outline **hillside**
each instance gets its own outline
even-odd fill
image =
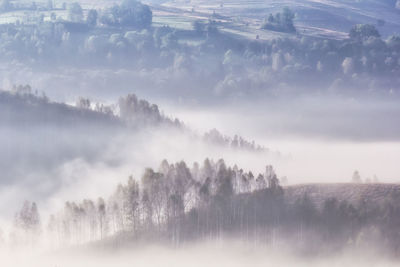
[[[63,103],[51,102],[49,100],[46,96],[40,96],[30,93],[12,93],[0,90],[0,122],[4,125],[10,125],[18,127],[29,126],[47,125],[48,126],[81,126],[85,125],[87,128],[95,126],[116,126],[121,124],[116,118],[108,114],[87,109],[80,109]]]
[[[380,31],[386,36],[396,32],[399,26],[399,22],[400,10],[395,8],[395,1],[376,1],[372,0],[360,1],[346,1],[342,0],[324,1],[309,0],[305,1],[252,1],[234,0],[219,2],[199,0],[182,3],[181,1],[168,1],[158,6],[154,4],[152,6],[155,16],[155,22],[168,24],[172,26],[184,28],[190,27],[190,21],[197,19],[202,19],[215,18],[225,24],[222,30],[253,39],[257,35],[262,39],[276,38],[283,34],[279,33],[259,30],[260,26],[269,13],[273,13],[278,11],[284,7],[290,7],[296,14],[295,23],[298,29],[298,32],[304,35],[335,39],[342,39],[347,37],[348,30],[355,24],[362,23],[377,24],[379,20],[384,20],[384,25],[380,24]]]
[[[196,19],[205,20],[212,19],[223,23],[221,30],[254,40],[257,34],[262,40],[286,36],[280,33],[260,30],[260,26],[268,14],[278,12],[284,7],[290,7],[296,14],[296,25],[300,34],[310,36],[334,39],[341,39],[346,38],[348,32],[352,25],[362,23],[375,24],[379,26],[382,33],[386,37],[398,31],[400,11],[396,6],[396,0],[377,1],[373,0],[354,1],[338,0],[318,0],[295,1],[291,0],[279,1],[263,1],[259,0],[251,1],[236,0],[222,1],[199,0],[189,1],[165,0],[167,1],[149,0],[144,2],[152,8],[154,26],[161,26],[168,25],[174,28],[187,30],[192,28],[192,24]],[[14,23],[18,21],[29,24],[35,21],[34,14],[43,14],[45,21],[51,21],[50,14],[54,13],[58,18],[68,19],[68,10],[64,9],[61,2],[55,2],[53,11],[48,10],[48,1],[36,1],[37,9],[33,11],[31,1],[23,1],[15,5],[15,8],[4,12],[0,12],[0,24]],[[100,9],[111,6],[115,2],[107,1],[99,1],[93,2],[86,0],[78,1],[86,14],[89,9]]]
[[[392,194],[400,194],[400,184],[385,184],[381,183],[375,184],[363,184],[341,183],[324,184],[306,184],[294,185],[285,187],[285,197],[289,203],[294,203],[299,199],[306,195],[318,206],[321,206],[325,199],[336,198],[340,201],[345,200],[356,205],[362,199],[371,202],[382,202],[384,199]]]
[[[51,127],[60,126],[64,127],[74,125],[73,127],[80,126],[84,129],[92,130],[91,127],[101,127],[98,131],[110,130],[115,134],[117,129],[124,129],[124,127],[139,129],[148,126],[152,127],[165,126],[178,130],[186,130],[188,134],[196,135],[180,121],[176,118],[170,118],[160,111],[157,105],[149,102],[143,99],[138,99],[135,94],[130,94],[125,97],[120,97],[117,103],[109,106],[98,103],[91,103],[89,99],[80,98],[75,106],[51,101],[44,95],[40,96],[30,93],[30,87],[27,85],[28,92],[10,92],[0,90],[0,122],[5,126],[9,126],[18,128],[23,127],[42,126]],[[256,152],[268,152],[268,149],[258,144],[253,141],[249,141],[238,135],[231,137],[222,134],[217,129],[213,129],[203,134],[202,138],[209,144]]]
[[[215,162],[206,158],[202,165],[196,164],[191,168],[183,161],[170,164],[164,159],[158,171],[147,168],[139,181],[131,176],[125,184],[119,184],[112,195],[94,200],[87,198],[81,202],[67,201],[63,209],[51,217],[49,229],[55,229],[48,234],[60,236],[61,244],[78,244],[83,241],[106,247],[123,247],[129,244],[157,243],[179,247],[190,242],[202,240],[217,240],[228,237],[251,243],[283,248],[290,244],[293,250],[310,255],[334,255],[344,249],[356,249],[373,244],[386,249],[392,255],[400,255],[398,229],[400,185],[388,184],[319,184],[290,186],[282,189],[272,166],[267,166],[265,174],[254,175],[250,172],[244,172],[236,166],[230,167],[221,159]],[[286,202],[284,196],[290,201],[301,198],[293,204]],[[364,197],[367,201],[357,202],[358,197]],[[20,213],[21,220],[26,220],[22,209]],[[303,198],[303,192],[308,192],[309,198]],[[322,201],[334,196],[336,200]],[[99,228],[89,226],[96,222]],[[66,224],[67,228],[57,227]],[[313,206],[312,200],[318,204]],[[316,206],[323,204],[321,208]]]

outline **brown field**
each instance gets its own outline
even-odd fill
[[[325,199],[336,198],[340,201],[347,201],[353,204],[357,204],[360,200],[366,200],[376,202],[381,202],[383,201],[392,194],[400,194],[400,184],[386,184],[382,183],[372,184],[363,184],[341,183],[334,183],[330,184],[308,184],[294,185],[285,187],[285,198],[291,203],[293,203],[305,195],[307,195],[317,206],[321,206]]]

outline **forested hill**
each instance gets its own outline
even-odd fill
[[[117,118],[108,114],[91,110],[78,108],[62,103],[50,102],[48,98],[44,95],[32,94],[29,86],[24,86],[19,89],[27,92],[17,92],[13,93],[6,91],[0,91],[0,121],[3,125],[8,125],[13,127],[36,126],[77,126],[85,125],[89,127],[95,125],[99,126],[103,125],[114,126],[120,124]]]
[[[116,103],[110,105],[106,105],[101,103],[92,103],[90,99],[84,98],[79,98],[75,105],[71,105],[50,101],[44,94],[34,93],[29,85],[14,86],[13,91],[4,91],[0,90],[0,123],[15,128],[38,126],[55,127],[65,127],[72,126],[75,130],[77,126],[84,129],[92,130],[92,127],[101,127],[101,130],[109,130],[113,131],[123,128],[126,130],[133,129],[141,129],[147,127],[154,127],[165,126],[171,129],[187,131],[191,135],[195,134],[182,123],[178,118],[171,118],[163,113],[156,104],[153,104],[143,99],[139,99],[135,94],[129,94],[123,97],[120,97]],[[268,149],[258,144],[253,141],[249,141],[240,136],[236,135],[233,137],[226,136],[215,129],[212,130],[199,137],[206,142],[214,146],[228,147],[236,149],[258,152],[268,152]]]
[[[50,216],[45,230],[52,243],[61,246],[67,246],[100,242],[106,242],[112,247],[124,246],[128,243],[149,242],[160,242],[178,246],[197,240],[220,240],[226,237],[233,237],[246,242],[270,245],[276,248],[291,246],[294,250],[307,253],[336,253],[347,248],[355,249],[377,247],[386,249],[387,253],[396,256],[400,255],[399,219],[400,215],[400,185],[368,184],[346,184],[302,185],[287,187],[281,187],[277,176],[272,166],[266,166],[265,172],[255,175],[250,171],[245,171],[237,166],[227,166],[223,159],[216,161],[205,159],[202,165],[195,162],[191,168],[183,161],[171,164],[164,160],[157,171],[147,167],[141,178],[137,180],[131,176],[125,184],[119,184],[112,195],[93,199],[84,199],[80,202],[66,201],[64,208]],[[12,234],[15,238],[14,242],[19,243],[33,242],[40,237],[42,227],[39,219],[39,211],[35,203],[26,202],[17,214]],[[357,196],[363,197],[363,201],[357,201]]]
[[[385,198],[395,195],[400,195],[400,184],[394,184],[373,183],[367,184],[345,183],[321,183],[319,184],[305,184],[293,185],[285,187],[285,198],[290,203],[295,203],[299,199],[306,195],[308,198],[318,206],[321,206],[325,200],[334,198],[340,201],[346,201],[356,205],[362,201],[366,201],[378,203],[385,201]]]
[[[105,130],[115,130],[121,127],[137,128],[147,126],[171,126],[178,129],[183,127],[182,123],[176,119],[170,119],[159,111],[158,106],[142,99],[138,99],[134,94],[130,94],[124,97],[121,97],[117,103],[110,105],[105,105],[101,103],[92,103],[89,99],[83,98],[79,98],[75,105],[51,101],[46,95],[33,92],[29,85],[19,85],[13,87],[12,91],[4,91],[0,90],[0,122],[13,127],[34,126],[59,127],[65,127],[72,126],[73,128],[80,127],[88,129],[92,127],[101,127]]]

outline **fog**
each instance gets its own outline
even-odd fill
[[[237,164],[249,170],[260,171],[268,164],[273,164],[280,176],[288,176],[290,184],[318,182],[349,182],[354,170],[359,170],[365,179],[377,175],[382,182],[397,182],[399,170],[397,159],[400,155],[400,147],[398,142],[369,134],[368,127],[375,129],[373,125],[365,125],[365,121],[354,119],[353,124],[362,126],[356,128],[356,134],[365,135],[372,140],[354,139],[360,136],[340,135],[336,132],[346,132],[346,123],[341,123],[341,117],[337,118],[334,111],[320,123],[322,128],[327,125],[337,124],[339,129],[333,132],[323,129],[318,133],[298,123],[299,129],[292,129],[294,120],[302,122],[301,115],[294,119],[285,110],[265,112],[244,107],[235,109],[231,107],[202,109],[174,108],[166,107],[167,113],[175,115],[183,120],[190,127],[200,133],[216,128],[228,135],[238,134],[257,141],[271,150],[281,152],[281,157],[231,151],[213,147],[200,142],[193,142],[187,134],[164,129],[147,129],[128,134],[124,131],[111,130],[105,126],[96,129],[68,130],[61,128],[30,128],[30,133],[22,133],[16,130],[2,131],[3,146],[7,145],[7,153],[2,155],[4,167],[18,160],[14,167],[7,167],[3,173],[3,185],[14,186],[31,184],[29,191],[39,193],[43,197],[54,194],[53,190],[71,188],[75,193],[81,191],[75,198],[82,198],[86,192],[92,196],[103,195],[103,189],[122,181],[132,174],[139,178],[144,166],[156,168],[164,158],[170,161],[186,160],[190,164],[196,161],[200,162],[207,157],[216,159],[223,158],[231,165]],[[396,132],[397,123],[393,123],[379,133]],[[316,119],[308,118],[304,120],[313,120],[315,129]],[[90,188],[90,184],[95,182],[97,187]],[[97,132],[94,140],[91,132]],[[28,198],[24,193],[20,199]],[[42,145],[41,140],[49,139]],[[397,120],[389,116],[388,120]],[[66,192],[63,200],[69,196]],[[70,136],[74,136],[74,140],[70,140]]]
[[[3,263],[13,266],[47,267],[82,266],[119,266],[123,267],[128,266],[173,266],[178,267],[190,265],[195,267],[208,265],[212,267],[217,266],[245,266],[249,265],[254,266],[311,266],[315,267],[324,266],[334,267],[335,266],[397,266],[395,262],[388,260],[383,261],[374,253],[367,254],[359,252],[346,253],[325,258],[301,258],[288,253],[281,249],[267,248],[258,248],[231,240],[231,242],[190,244],[181,249],[174,249],[161,246],[153,246],[145,245],[139,248],[134,246],[128,250],[124,249],[119,251],[100,249],[100,251],[88,248],[82,248],[64,251],[53,251],[50,253],[42,253],[36,254],[28,251],[24,253],[22,258],[18,253],[12,253],[2,256]]]
[[[397,160],[400,155],[398,108],[395,101],[388,100],[358,99],[339,97],[313,96],[313,97],[290,99],[268,99],[256,100],[250,104],[244,103],[236,103],[223,106],[209,106],[206,111],[200,107],[196,106],[191,108],[183,105],[171,105],[165,104],[166,109],[180,117],[195,129],[202,130],[215,127],[228,134],[239,134],[257,140],[272,150],[276,150],[292,159],[279,163],[275,163],[279,173],[289,177],[290,183],[331,182],[348,182],[354,169],[359,170],[365,178],[377,175],[383,182],[398,182],[400,178]]]
[[[400,37],[398,31],[400,2],[395,0],[329,1],[251,1],[233,0],[228,2],[159,0],[83,1],[64,3],[59,1],[19,2],[2,0],[0,7],[0,266],[11,266],[205,266],[396,266],[400,252],[399,222],[400,214],[400,105]]]
[[[223,158],[228,166],[232,166],[236,164],[247,171],[262,173],[267,165],[273,165],[279,177],[286,177],[289,185],[313,183],[347,183],[351,181],[354,170],[358,170],[363,181],[372,180],[374,176],[378,176],[379,182],[398,183],[400,147],[397,141],[380,135],[368,134],[368,128],[375,129],[363,121],[362,117],[369,109],[357,110],[358,114],[349,113],[354,119],[354,124],[363,127],[364,131],[358,130],[349,133],[340,116],[336,116],[337,110],[320,104],[307,107],[310,116],[317,116],[317,110],[324,109],[327,116],[325,121],[310,117],[305,120],[315,121],[314,129],[309,129],[300,123],[296,124],[291,120],[303,121],[300,113],[310,101],[300,100],[298,106],[290,105],[295,111],[284,108],[277,110],[269,106],[255,109],[251,106],[226,105],[222,107],[207,106],[207,109],[198,105],[191,108],[184,105],[171,105],[165,100],[163,112],[184,122],[189,131],[176,129],[166,126],[146,126],[135,128],[117,127],[107,119],[92,125],[85,116],[75,122],[81,127],[68,128],[68,124],[57,124],[51,121],[44,124],[39,119],[39,124],[28,122],[15,124],[9,119],[1,133],[1,143],[6,152],[2,154],[2,162],[3,174],[0,204],[2,228],[7,231],[13,228],[11,223],[12,217],[24,200],[31,199],[38,203],[44,223],[49,215],[62,209],[66,201],[80,201],[87,198],[94,199],[111,195],[119,183],[125,183],[129,176],[133,175],[134,179],[140,180],[146,166],[157,170],[163,158],[173,162],[185,161],[190,166],[195,162],[202,163],[205,158],[216,159]],[[216,128],[228,136],[238,134],[246,137],[268,148],[268,152],[262,153],[235,149],[206,142],[198,137],[211,128]],[[327,125],[338,124],[340,134],[323,129]],[[220,260],[222,265],[230,263],[231,256],[224,254]],[[387,124],[384,133],[394,131],[397,125]],[[358,105],[351,101],[343,106],[349,109]],[[59,113],[60,121],[69,116],[68,113]],[[53,260],[51,254],[43,258],[44,262]],[[111,255],[103,261],[113,261],[115,256]],[[352,261],[345,257],[337,261]],[[297,113],[299,117],[293,118],[293,112]],[[46,113],[46,104],[41,112]],[[185,253],[178,250],[170,253]],[[389,116],[388,121],[397,119]],[[322,127],[315,127],[318,122]],[[316,266],[323,263],[315,262]],[[32,257],[38,257],[35,252]],[[130,262],[129,256],[126,261]]]
[[[56,205],[58,209],[68,200],[78,200],[88,197],[93,198],[104,195],[109,195],[117,184],[126,180],[130,174],[139,179],[145,167],[151,167],[157,169],[164,158],[172,162],[184,160],[190,164],[197,162],[201,162],[208,157],[215,159],[224,158],[231,164],[239,164],[248,169],[260,170],[277,158],[273,155],[262,155],[249,152],[240,152],[227,148],[216,148],[184,133],[166,128],[145,129],[141,131],[131,132],[123,132],[113,136],[93,136],[88,133],[66,133],[64,129],[53,128],[39,131],[30,131],[28,136],[24,136],[25,144],[18,153],[9,153],[3,156],[3,163],[8,166],[2,180],[4,191],[1,208],[2,214],[10,218],[20,204],[9,205],[10,201],[21,204],[24,199],[34,199],[46,207]],[[75,137],[73,143],[69,139],[63,141],[59,139],[46,141],[46,145],[52,150],[37,149],[38,144],[34,140],[42,140],[44,134],[58,137],[63,134]],[[1,139],[5,141],[11,138],[20,145],[20,140],[14,131]],[[105,129],[97,129],[97,133]]]

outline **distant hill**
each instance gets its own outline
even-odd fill
[[[115,117],[99,112],[87,109],[81,109],[62,103],[50,102],[46,96],[40,96],[29,93],[13,93],[6,91],[0,91],[0,122],[3,125],[11,125],[14,127],[51,125],[54,126],[81,126],[85,125],[86,127],[93,126],[111,126],[119,124],[121,123]]]
[[[91,103],[89,99],[80,98],[76,106],[50,101],[45,95],[39,96],[37,93],[33,94],[29,85],[17,87],[13,92],[0,90],[0,124],[4,126],[9,126],[16,129],[38,127],[60,127],[68,130],[72,134],[76,134],[76,128],[79,127],[90,135],[94,129],[101,132],[106,130],[111,131],[110,137],[120,129],[137,129],[149,126],[151,127],[166,126],[172,129],[187,131],[190,136],[194,134],[190,129],[186,128],[184,124],[176,118],[171,119],[159,110],[158,106],[143,99],[138,99],[136,95],[132,94],[120,98],[117,104],[109,106],[98,103]],[[268,149],[258,144],[253,141],[249,141],[240,136],[236,135],[232,138],[224,135],[214,129],[201,136],[197,137],[212,145],[216,145],[229,148],[257,152],[270,152]]]

